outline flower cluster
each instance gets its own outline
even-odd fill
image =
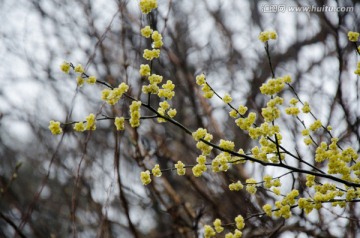
[[[114,123],[116,127],[117,130],[124,130],[125,128],[124,121],[125,121],[124,117],[116,117],[114,121]]]
[[[149,85],[144,85],[142,88],[142,92],[145,93],[157,94],[159,91],[158,83],[159,85],[162,82],[163,78],[161,75],[153,74],[148,77]],[[141,71],[141,69],[139,70]],[[141,72],[139,73],[141,74]]]
[[[256,186],[257,184],[256,180],[252,178],[250,178],[246,180],[246,190],[251,194],[255,194],[257,190]]]
[[[291,77],[288,75],[286,75],[286,76],[268,80],[268,82],[264,83],[260,88],[261,93],[265,95],[273,95],[278,93],[284,89],[285,83],[290,83],[291,81]]]
[[[140,125],[140,121],[141,113],[140,108],[142,103],[140,102],[142,101],[133,101],[129,108],[130,110],[130,120],[129,120],[131,127],[139,127]]]
[[[275,31],[271,31],[271,30],[269,31],[265,31],[260,33],[258,39],[259,37],[259,40],[265,43],[266,42],[271,39],[272,40],[278,39],[277,38],[277,33]]]
[[[227,171],[229,168],[229,163],[231,160],[231,155],[227,152],[221,152],[220,154],[215,157],[212,161],[211,167],[212,165],[212,171],[215,172]]]
[[[241,182],[242,181],[237,181],[237,182],[229,184],[229,190],[232,191],[238,191],[242,189],[243,189],[244,186],[243,185]]]
[[[248,108],[246,106],[242,105],[240,105],[237,110],[233,109],[229,112],[229,115],[234,118],[237,118],[239,113],[242,116],[247,112]]]
[[[152,182],[150,175],[150,171],[148,170],[141,172],[140,175],[141,182],[145,185],[147,185]]]
[[[141,29],[141,35],[145,37],[146,38],[150,38],[150,35],[153,41],[152,44],[152,50],[146,49],[144,51],[143,56],[145,59],[150,61],[154,59],[155,58],[159,58],[160,56],[160,49],[163,45],[163,40],[162,42],[163,37],[162,36],[158,31],[154,31],[150,26],[145,26],[145,27]],[[142,74],[140,68],[140,74],[143,76],[147,76],[143,74]]]
[[[162,98],[166,98],[166,99],[170,100],[175,96],[175,92],[173,91],[175,87],[175,86],[171,80],[167,80],[167,82],[166,83],[162,85],[162,89],[159,89],[158,96]]]
[[[86,121],[85,123],[81,121],[76,123],[75,123],[73,128],[75,131],[82,132],[88,130],[96,130],[96,118],[94,114],[92,113],[86,117]]]
[[[143,14],[147,14],[151,12],[154,9],[158,7],[157,0],[140,0],[140,1],[139,5],[141,10]]]
[[[65,61],[60,65],[61,72],[62,71],[67,74],[69,74],[70,71],[73,67],[74,72],[79,74],[76,78],[77,84],[78,86],[82,86],[86,81],[89,85],[90,84],[95,84],[97,80],[96,77],[97,76],[89,76],[85,74],[85,71],[82,65],[80,64],[74,66],[70,63]],[[86,80],[85,82],[85,78]]]
[[[184,167],[185,166],[183,162],[179,161],[175,164],[175,168],[177,169],[177,174],[180,176],[185,175],[186,171]]]
[[[201,75],[196,76],[196,83],[200,86],[202,86],[201,91],[202,89],[203,95],[204,97],[209,99],[213,97],[214,93],[214,92],[211,88],[206,82],[206,78],[204,74],[199,74]],[[231,102],[232,99],[228,97],[227,96],[225,100]]]
[[[348,37],[349,41],[353,42],[357,42],[359,38],[360,33],[358,32],[349,31],[348,33]]]
[[[206,170],[207,172],[206,161],[206,157],[203,155],[199,155],[201,156],[198,156],[196,160],[197,162],[197,163],[192,169],[192,173],[193,171],[194,176],[198,177],[202,175]]]
[[[156,177],[160,177],[162,174],[162,172],[161,172],[159,164],[156,164],[152,170],[152,174]]]
[[[275,205],[277,209],[273,212],[274,216],[279,217],[281,216],[282,217],[286,219],[290,218],[292,214],[291,213],[291,206],[295,204],[296,202],[295,198],[298,196],[299,196],[299,191],[295,189],[290,192],[280,201],[276,201],[275,204]],[[268,205],[267,207],[263,208],[266,213],[270,213],[269,210]]]
[[[105,101],[110,105],[114,105],[119,101],[123,94],[127,92],[129,88],[129,86],[123,82],[118,86],[118,87],[111,90],[109,89],[104,89],[101,93],[101,99]]]
[[[168,102],[166,101],[164,101],[159,103],[159,107],[157,111],[161,116],[166,116],[166,114],[171,118],[173,118],[176,114],[177,113],[176,109],[170,108],[170,106]],[[158,121],[160,122],[164,122],[167,121],[163,118],[160,118],[159,116]]]
[[[261,113],[266,123],[267,122],[271,122],[280,117],[280,110],[277,106],[277,105],[281,105],[283,103],[283,99],[280,97],[276,96],[276,97],[272,99],[267,102],[267,107],[263,108]]]
[[[63,131],[60,125],[60,122],[51,120],[49,124],[49,127],[48,127],[52,134],[57,135],[61,134]]]

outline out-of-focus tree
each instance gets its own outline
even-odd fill
[[[161,169],[172,168],[178,161],[194,166],[200,153],[190,135],[183,129],[169,122],[159,124],[156,119],[142,119],[140,128],[134,129],[125,122],[125,130],[120,133],[116,131],[112,120],[105,120],[120,115],[129,116],[130,98],[122,98],[113,108],[100,100],[102,90],[108,85],[116,86],[123,82],[129,85],[128,96],[148,101],[141,91],[141,86],[147,83],[139,74],[139,66],[147,62],[142,57],[144,49],[152,47],[141,35],[140,30],[148,24],[164,36],[160,59],[151,62],[152,72],[172,81],[176,86],[172,106],[177,109],[176,120],[191,131],[205,127],[214,137],[213,141],[224,139],[235,141],[235,148],[241,148],[249,154],[256,144],[229,116],[230,108],[219,99],[205,99],[194,77],[204,72],[207,81],[219,95],[231,94],[234,106],[243,105],[250,111],[260,114],[268,99],[260,93],[259,87],[274,75],[278,77],[288,74],[292,77],[291,86],[279,94],[287,101],[296,96],[311,104],[311,111],[325,126],[332,125],[332,135],[339,138],[338,145],[345,148],[350,145],[359,153],[360,129],[359,85],[353,72],[356,68],[356,51],[347,38],[348,31],[358,31],[360,6],[356,1],[280,1],[276,2],[258,1],[168,1],[158,0],[158,9],[146,15],[139,12],[138,1],[111,1],[5,0],[0,3],[0,13],[3,17],[1,29],[0,102],[0,237],[194,237],[203,235],[203,226],[220,217],[226,229],[233,230],[234,218],[240,214],[246,219],[243,237],[356,237],[359,224],[359,205],[355,202],[347,204],[345,208],[335,208],[328,204],[306,216],[302,209],[294,208],[291,220],[263,215],[263,205],[272,203],[279,198],[260,185],[255,196],[244,190],[236,192],[229,190],[228,185],[239,180],[244,183],[250,176],[261,182],[266,174],[275,177],[285,175],[289,170],[249,162],[232,166],[226,173],[214,173],[210,170],[197,179],[188,168],[185,176],[178,176],[175,171],[166,171],[144,188],[139,178],[140,172],[159,164]],[[277,122],[285,132],[282,145],[302,160],[286,159],[286,165],[313,171],[323,170],[326,164],[313,161],[317,146],[304,146],[302,130],[314,120],[310,116],[295,120],[289,116],[283,116]],[[53,138],[47,127],[50,119],[65,122],[80,121],[92,112],[105,119],[98,121],[96,130],[82,133],[74,132],[71,125],[64,126],[62,135]],[[58,67],[65,60],[84,65],[87,74],[96,76],[103,84],[77,86],[75,73],[63,74]],[[285,190],[298,189],[300,198],[306,196],[306,174],[294,172],[280,178]],[[263,43],[258,40],[259,32],[273,28],[278,34],[278,40],[265,51]],[[289,7],[309,7],[331,6],[352,7],[351,11],[333,11],[319,10],[291,12]],[[314,143],[330,142],[329,134],[324,130],[313,134]],[[286,12],[269,12],[268,6],[285,6]],[[154,97],[150,104],[156,108],[160,100]],[[214,159],[220,152],[213,150],[208,159]],[[142,116],[153,117],[153,112],[144,110]]]

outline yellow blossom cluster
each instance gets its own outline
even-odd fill
[[[265,175],[263,178],[264,183],[264,187],[268,189],[269,189],[274,186],[275,187],[279,187],[281,186],[281,182],[279,178],[275,179],[274,179],[270,176],[269,175]]]
[[[266,123],[267,122],[271,122],[280,117],[280,109],[276,106],[278,105],[282,105],[283,103],[283,98],[276,96],[275,98],[271,99],[267,102],[267,107],[262,108],[262,112],[261,113]]]
[[[242,116],[247,112],[248,108],[246,106],[242,105],[240,105],[237,110],[232,109],[229,113],[230,116],[234,118],[237,118],[239,113]]]
[[[104,89],[101,93],[101,99],[105,101],[110,105],[114,105],[119,101],[123,94],[127,92],[129,88],[129,86],[123,82],[118,86],[118,87],[111,90],[112,89]]]
[[[159,85],[162,82],[163,78],[161,75],[153,74],[152,74],[148,77],[149,85],[144,85],[142,88],[142,92],[145,93],[157,94],[159,91],[158,83]]]
[[[321,185],[315,185],[314,187],[316,192],[315,193],[313,197],[313,200],[316,202],[326,202],[334,199],[335,197],[344,195],[344,192],[340,191],[337,189],[335,184],[325,183]]]
[[[271,39],[273,40],[277,39],[277,33],[274,31],[270,30],[268,31],[264,31],[260,33],[258,39],[259,37],[259,40],[265,43],[266,42]]]
[[[295,204],[296,202],[295,198],[298,196],[299,196],[299,191],[295,189],[291,191],[280,201],[276,201],[275,204],[276,210],[273,212],[274,216],[279,217],[281,216],[282,217],[286,219],[290,218],[292,214],[291,213],[291,206]],[[266,207],[266,210],[263,208],[265,212],[269,213],[269,209],[270,208]]]
[[[217,219],[215,219],[213,223],[216,233],[221,233],[224,229],[222,226],[221,221],[218,217]]]
[[[152,50],[146,49],[144,51],[143,56],[145,59],[150,61],[154,59],[155,58],[159,58],[160,56],[160,49],[163,45],[163,40],[162,42],[163,37],[162,36],[158,31],[154,31],[154,30],[149,27],[151,26],[145,26],[145,27],[141,29],[141,35],[145,37],[146,38],[150,38],[150,35],[153,41],[152,44]],[[143,74],[142,74],[140,68],[140,74],[143,76],[147,76]]]
[[[179,161],[175,164],[175,168],[177,169],[177,174],[180,176],[185,175],[186,171],[184,167],[185,167],[184,163],[180,161]]]
[[[69,74],[70,70],[73,68],[75,72],[79,74],[76,78],[77,85],[80,87],[81,86],[86,82],[88,83],[89,84],[95,84],[97,80],[96,77],[97,76],[87,76],[83,67],[81,64],[78,64],[78,65],[74,67],[71,63],[64,61],[60,66],[61,71],[62,71],[67,74]],[[86,81],[85,80],[86,78]]]
[[[316,148],[315,155],[315,161],[320,162],[327,161],[328,173],[331,174],[337,174],[341,175],[344,180],[360,183],[360,180],[358,177],[352,176],[352,174],[356,175],[360,175],[360,162],[356,160],[358,159],[358,155],[354,149],[350,147],[343,150],[340,150],[337,145],[338,138],[332,138],[331,142],[328,146],[326,142],[321,142],[319,146]],[[354,160],[357,163],[353,163]]]
[[[153,31],[150,26],[145,26],[145,27],[141,29],[141,35],[146,38],[150,38],[153,32]]]
[[[159,164],[156,164],[152,170],[152,174],[156,177],[160,177],[162,174],[162,172],[161,172]]]
[[[224,103],[228,104],[232,102],[232,98],[229,94],[225,94],[222,99]]]
[[[63,131],[60,124],[61,124],[60,122],[51,120],[49,124],[49,127],[48,127],[52,134],[57,135],[61,134]]]
[[[85,123],[81,121],[76,123],[75,123],[73,128],[75,131],[82,132],[86,130],[96,130],[96,118],[94,114],[92,113],[86,117],[86,121]]]
[[[141,63],[139,72],[141,76],[150,76],[151,70],[149,65],[147,64],[142,64]]]
[[[322,203],[320,202],[314,202],[312,198],[299,198],[298,201],[298,205],[300,209],[305,210],[303,211],[307,214],[309,214],[314,208],[318,210],[319,209],[322,207]]]
[[[170,108],[170,106],[168,102],[166,101],[164,101],[159,103],[159,107],[157,111],[161,116],[166,116],[166,114],[171,118],[173,118],[176,114],[177,113],[176,109]],[[163,118],[158,117],[158,122],[164,122],[167,121]]]
[[[129,120],[131,127],[139,127],[140,125],[140,121],[141,113],[140,109],[141,105],[141,101],[133,101],[129,108],[130,110],[130,120]]]
[[[225,150],[229,150],[230,151],[234,150],[235,145],[234,142],[226,140],[221,139],[219,145],[219,147]]]
[[[349,41],[353,42],[357,42],[359,38],[360,33],[358,32],[349,31],[348,33],[348,37]]]
[[[213,147],[209,145],[202,141],[198,140],[197,144],[196,142],[196,146],[200,151],[201,149],[202,155],[206,156],[209,155],[210,155],[211,151],[212,151]],[[200,132],[201,131],[205,130],[205,135],[201,138],[199,139],[202,139],[208,142],[209,142],[213,139],[213,135],[209,133],[206,132],[206,129],[204,129],[200,128]],[[196,135],[194,138],[195,139]]]
[[[253,178],[250,178],[246,180],[246,189],[249,193],[254,194],[255,194],[257,190],[256,185],[257,185],[257,181]]]
[[[268,80],[266,83],[262,84],[262,85],[260,88],[261,93],[265,95],[273,95],[278,93],[284,89],[285,83],[290,83],[291,81],[291,77],[288,75],[286,75],[286,76]]]
[[[243,118],[239,118],[235,120],[236,125],[241,129],[244,130],[249,130],[249,128],[253,125],[256,120],[256,113],[252,112],[250,112],[247,117]]]
[[[162,89],[159,89],[158,96],[162,98],[166,98],[166,99],[170,100],[175,96],[175,92],[173,91],[175,87],[175,86],[171,80],[167,80],[167,82],[166,83],[162,85]]]
[[[158,5],[157,0],[140,0],[139,6],[140,6],[141,11],[143,14],[147,14],[151,12],[154,9],[158,7]]]
[[[243,183],[242,185],[241,181],[237,181],[237,182],[229,184],[229,190],[232,191],[238,191],[242,189],[243,189]]]
[[[215,157],[212,161],[211,167],[212,165],[212,171],[215,172],[227,171],[229,168],[229,162],[231,161],[231,157],[230,153],[226,152],[221,152],[220,154]]]
[[[201,75],[196,76],[196,83],[200,86],[202,86],[201,91],[202,89],[203,95],[204,97],[210,99],[214,94],[214,92],[206,82],[206,79],[204,74],[199,74]],[[226,99],[232,101],[228,98],[226,98]]]
[[[215,236],[216,234],[216,233],[213,227],[209,225],[205,225],[204,228],[204,238],[210,238]]]
[[[193,171],[194,176],[198,177],[202,175],[203,173],[207,171],[206,162],[206,157],[203,155],[199,155],[201,156],[198,156],[196,160],[197,162],[197,163],[192,169],[192,173]]]
[[[310,106],[308,102],[304,102],[304,104],[302,108],[303,113],[309,113],[311,110]]]
[[[218,218],[216,218],[213,222],[213,227],[209,225],[205,225],[204,228],[204,237],[206,238],[210,238],[216,236],[216,233],[220,233],[224,231],[224,227],[222,225],[222,221]],[[230,232],[229,231],[226,235],[225,233],[225,238],[240,238],[242,237],[242,233],[241,230],[245,227],[244,218],[240,215],[239,215],[234,219],[236,227],[236,228],[234,231],[234,233]]]
[[[148,50],[150,49],[145,49],[143,55],[143,56],[145,59],[150,61],[154,59],[155,58],[159,58],[160,56],[160,50],[158,49]]]
[[[150,171],[148,170],[141,172],[140,175],[141,182],[145,185],[147,185],[152,182],[150,175]]]
[[[71,64],[68,62],[64,61],[60,66],[61,71],[62,71],[67,74],[70,72],[71,68]]]
[[[116,127],[117,130],[124,130],[125,128],[124,121],[125,121],[124,117],[116,117],[114,121],[114,123]]]

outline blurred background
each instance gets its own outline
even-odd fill
[[[347,31],[360,31],[360,3],[356,1],[278,1],[212,0],[184,1],[158,0],[158,10],[146,16],[139,12],[138,1],[104,0],[17,0],[0,0],[0,172],[0,237],[200,237],[202,226],[220,217],[224,223],[231,223],[238,214],[248,218],[243,237],[356,237],[359,224],[360,212],[358,204],[354,203],[343,209],[326,207],[307,216],[298,209],[290,220],[274,219],[264,216],[251,216],[261,212],[263,204],[274,202],[276,196],[260,189],[255,197],[245,192],[230,192],[228,183],[253,177],[259,180],[266,174],[278,176],[287,172],[263,167],[250,163],[233,166],[227,173],[207,173],[196,179],[188,168],[186,176],[180,177],[173,171],[166,172],[144,188],[139,178],[140,172],[159,164],[161,168],[170,168],[179,160],[187,164],[195,164],[199,153],[191,137],[182,130],[169,123],[158,124],[156,120],[144,120],[137,131],[127,125],[125,132],[117,133],[111,121],[104,120],[97,123],[97,130],[91,133],[76,133],[70,128],[65,128],[65,135],[53,136],[47,128],[50,120],[65,121],[81,121],[90,113],[100,113],[110,116],[128,115],[129,99],[123,99],[115,107],[103,106],[100,97],[103,85],[76,87],[76,74],[64,75],[59,67],[64,60],[86,66],[86,72],[115,86],[124,81],[131,86],[130,95],[139,98],[142,82],[138,72],[140,64],[145,63],[141,52],[150,45],[139,33],[141,28],[150,23],[165,37],[160,59],[153,63],[153,72],[172,80],[176,84],[173,106],[179,111],[175,119],[191,130],[203,127],[214,135],[214,141],[224,138],[235,141],[236,147],[248,151],[257,144],[240,130],[228,115],[229,109],[218,99],[205,100],[195,82],[195,75],[204,72],[210,85],[221,95],[228,93],[233,96],[235,106],[246,105],[250,111],[259,112],[268,99],[259,93],[259,88],[271,75],[263,44],[258,39],[259,32],[272,29],[278,33],[278,40],[270,42],[271,60],[277,76],[292,75],[292,85],[302,100],[310,102],[313,113],[326,125],[333,125],[333,134],[341,139],[339,143],[345,147],[351,145],[359,152],[360,130],[359,84],[354,72],[358,58],[353,46],[347,39]],[[291,117],[285,117],[278,121],[284,136],[284,146],[312,164],[315,147],[304,147],[301,125]],[[276,12],[267,10],[267,6],[277,4],[292,6],[336,6],[353,7],[353,11]],[[304,175],[293,174],[282,178],[284,192],[294,187],[303,192]],[[295,96],[289,89],[280,95],[287,99]],[[316,141],[329,140],[326,135],[318,133]],[[305,123],[311,123],[311,118],[303,118]],[[288,160],[289,165],[297,165],[295,161]],[[145,109],[142,115],[152,115]],[[152,103],[156,106],[159,102],[154,99]],[[210,158],[217,156],[215,150]]]

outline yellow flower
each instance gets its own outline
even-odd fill
[[[274,40],[277,39],[277,33],[274,31],[263,31],[265,32],[261,32],[258,38],[259,38],[259,40],[265,43],[266,42],[270,39]]]
[[[154,59],[155,58],[159,58],[160,54],[160,50],[158,49],[148,50],[150,49],[145,49],[143,55],[143,56],[146,60],[150,60],[150,61]]]
[[[183,163],[180,161],[178,161],[175,165],[176,170],[177,168],[177,174],[181,176],[184,175],[185,175],[186,169],[185,171],[184,165],[185,167],[184,163]]]
[[[238,191],[242,189],[243,189],[243,183],[242,185],[241,181],[237,181],[236,183],[231,183],[229,186],[229,190],[232,191]]]
[[[175,116],[177,113],[176,109],[170,109],[170,111],[169,109],[167,113],[170,118],[176,117]]]
[[[124,122],[125,121],[124,117],[116,117],[114,123],[116,127],[117,130],[124,130],[125,127]]]
[[[225,95],[222,99],[224,103],[228,103],[227,104],[232,102],[232,99],[230,95],[229,94],[225,94]]]
[[[79,123],[75,123],[74,128],[75,131],[81,132],[85,131],[85,126],[83,122],[77,122]]]
[[[142,13],[146,14],[150,13],[153,9],[157,8],[158,4],[157,5],[157,0],[140,0],[140,1],[139,5],[142,12]]]
[[[304,113],[309,113],[311,111],[310,106],[308,102],[304,102],[304,104],[302,110]]]
[[[349,31],[348,33],[348,37],[349,41],[353,42],[357,42],[359,38],[359,32],[355,32]]]
[[[226,140],[220,139],[219,147],[226,150],[233,150],[235,146],[234,142]]]
[[[139,72],[141,76],[149,76],[150,74],[150,66],[147,64],[142,64],[141,63]]]
[[[144,171],[146,172],[141,172],[140,177],[141,181],[144,185],[148,185],[151,181],[150,175],[150,171],[148,170]]]
[[[68,74],[71,68],[71,67],[70,63],[69,63],[65,61],[60,65],[61,72],[62,70],[63,72]]]
[[[205,75],[203,74],[199,74],[201,75],[196,76],[196,84],[200,86],[204,85],[206,82]]]
[[[208,225],[205,225],[204,228],[204,236],[205,238],[209,238],[215,236],[216,234],[216,233],[212,227]]]
[[[78,64],[74,69],[75,72],[80,73],[84,73],[84,69],[82,65],[80,64]]]
[[[215,219],[213,223],[215,230],[217,233],[221,233],[224,229],[221,225],[221,220],[217,218],[218,219]]]
[[[272,215],[272,206],[270,204],[266,204],[262,207],[264,211],[268,216],[270,216]]]
[[[141,101],[133,101],[131,105],[130,106],[130,120],[129,120],[131,127],[138,127],[140,126],[140,122],[141,112],[140,114]]]
[[[93,113],[89,114],[86,118],[86,130],[96,130],[96,119],[94,114]]]
[[[80,76],[79,76],[76,78],[77,84],[80,88],[84,83],[85,82],[84,78],[83,78]]]
[[[91,76],[87,79],[87,83],[90,84],[95,84],[97,80],[95,76]]]
[[[245,227],[244,218],[240,215],[238,215],[235,219],[237,229],[241,230]]]
[[[49,124],[49,127],[48,127],[52,134],[57,135],[62,133],[63,131],[60,125],[60,122],[51,120]]]
[[[160,177],[162,174],[162,172],[161,172],[159,164],[156,164],[152,170],[152,174],[157,177]]]
[[[141,29],[141,35],[147,38],[149,38],[151,35],[153,31],[150,27],[151,26],[145,26],[145,27]]]

